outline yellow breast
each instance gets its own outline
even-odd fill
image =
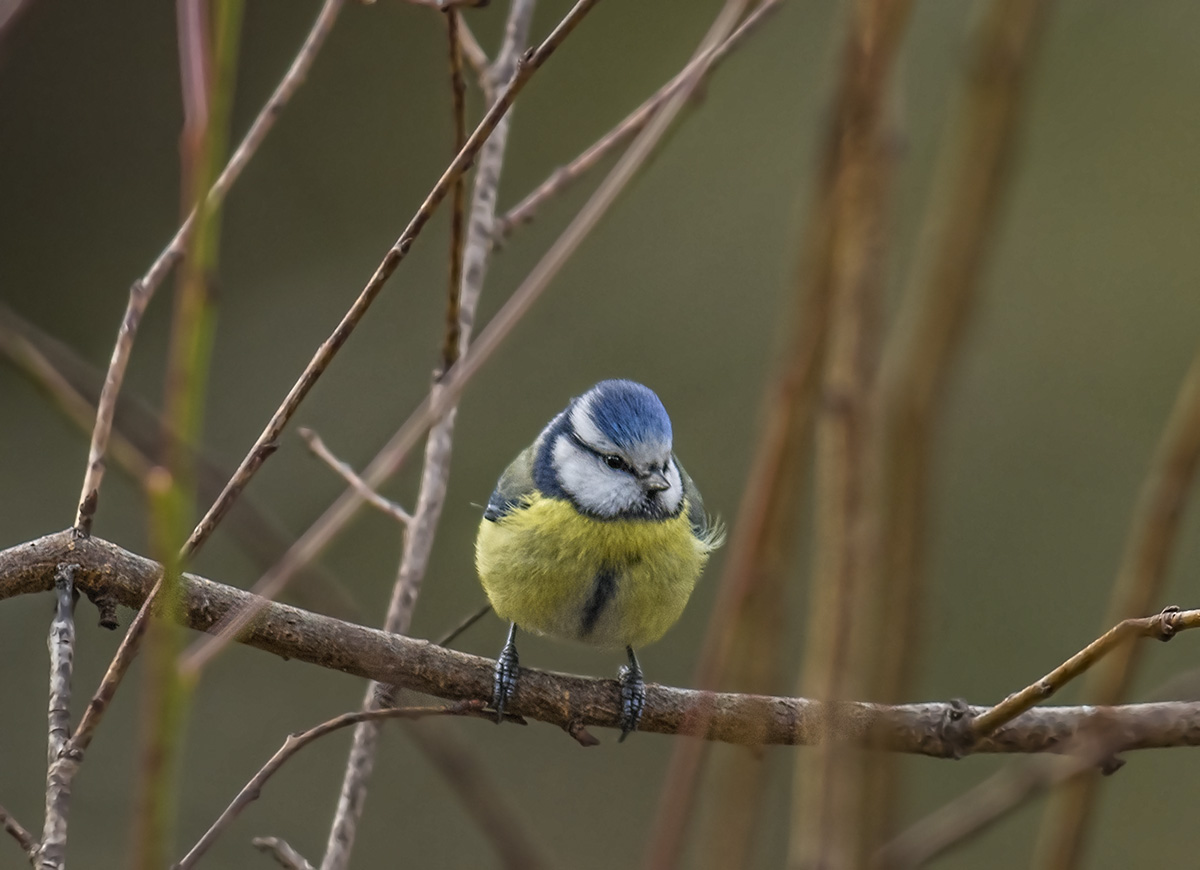
[[[604,646],[643,646],[660,638],[678,619],[707,560],[711,544],[696,538],[688,521],[686,503],[678,516],[664,521],[638,520],[598,521],[580,514],[568,501],[536,495],[497,521],[482,520],[476,543],[476,565],[483,586],[497,614],[526,631]]]

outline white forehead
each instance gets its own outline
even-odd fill
[[[570,413],[570,424],[576,436],[591,448],[601,453],[612,453],[622,455],[634,465],[646,467],[661,465],[670,457],[672,448],[671,442],[656,438],[637,442],[626,447],[621,447],[604,434],[596,424],[593,414],[593,403],[596,398],[595,394],[590,393],[581,397],[573,406]]]

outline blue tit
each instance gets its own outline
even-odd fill
[[[620,669],[622,740],[637,728],[645,697],[643,675],[633,649],[656,641],[678,620],[711,552],[724,541],[720,524],[707,519],[699,492],[672,452],[672,425],[663,404],[649,388],[629,380],[605,380],[574,399],[504,471],[486,507],[476,540],[476,567],[495,613],[512,624],[496,666],[492,701],[499,721],[516,686],[519,670],[515,640],[517,628],[540,635],[626,650],[629,665]]]

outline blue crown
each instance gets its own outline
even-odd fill
[[[629,449],[638,444],[653,442],[669,445],[672,440],[671,422],[661,401],[653,391],[638,383],[627,380],[606,380],[598,383],[580,399],[591,398],[589,415],[601,432],[621,449]]]

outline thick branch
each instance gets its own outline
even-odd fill
[[[965,736],[949,714],[953,704],[930,703],[889,706],[847,702],[830,711],[808,699],[704,692],[650,684],[639,731],[695,735],[722,742],[811,745],[830,734],[886,750],[940,757],[960,756]],[[288,659],[294,659],[450,700],[490,698],[493,661],[442,648],[430,642],[394,635],[273,602],[253,601],[259,613],[238,638],[241,642]],[[160,565],[98,538],[75,540],[69,529],[0,552],[0,599],[53,589],[55,567],[62,562],[76,563],[75,587],[85,594],[105,593],[118,603],[136,609],[146,597],[160,574]],[[512,714],[570,729],[578,726],[619,728],[620,700],[617,682],[523,668],[522,679],[509,707]],[[1118,735],[1115,751],[1200,745],[1200,702],[1165,702],[1104,708],[1102,714]],[[1028,753],[1060,750],[1101,708],[1041,707],[1026,712],[970,748],[973,752]],[[209,631],[232,610],[251,605],[252,594],[189,573],[183,576],[181,619],[191,629]],[[697,709],[711,705],[711,716],[701,729],[695,726]],[[984,713],[988,707],[958,707],[967,720]]]

